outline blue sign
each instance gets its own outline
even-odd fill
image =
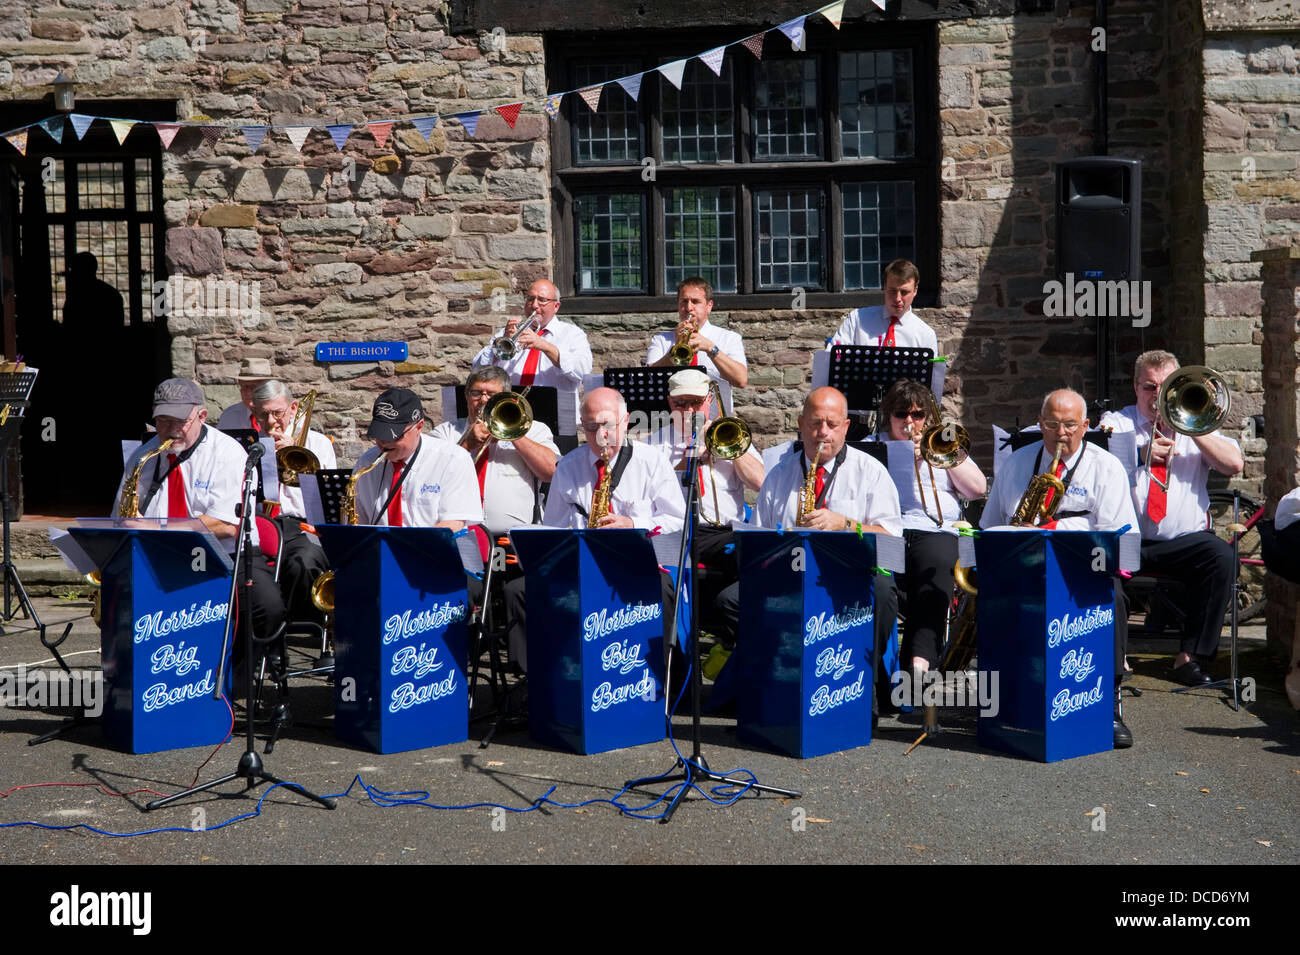
[[[870,744],[873,683],[871,664],[874,644],[873,575],[863,570],[877,565],[874,537],[802,530],[790,532],[736,531],[741,587],[739,641],[729,665],[737,665],[738,738],[766,745],[791,756],[810,757]]]
[[[213,697],[227,615],[230,579],[223,563],[203,535],[190,531],[70,528],[70,534],[101,568],[101,650],[106,692],[104,731],[112,743],[132,753],[145,753],[217,743],[225,740],[231,723],[227,703]],[[207,550],[206,560],[197,563],[194,553]],[[226,690],[229,695],[231,672],[227,669]]]
[[[526,573],[530,730],[535,739],[589,754],[661,740],[665,734],[663,618],[659,569],[652,546],[643,529],[570,530],[517,529],[510,534]]]
[[[315,352],[315,360],[319,362],[354,362],[405,361],[408,356],[408,347],[406,342],[322,342],[317,344]]]
[[[467,599],[465,574],[457,548],[448,529],[321,525],[317,526],[331,566],[335,568],[335,731],[342,738],[387,754],[465,741],[468,737],[467,642]]]
[[[991,713],[980,712],[977,737],[982,745],[1048,762],[1113,749],[1115,605],[1112,573],[1118,568],[1119,534],[1098,532],[1010,531],[981,533],[976,540],[977,563],[981,569],[978,603],[978,660],[981,684],[997,688]]]

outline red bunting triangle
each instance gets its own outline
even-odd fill
[[[741,41],[742,43],[757,59],[761,61],[765,33],[748,37]]]
[[[495,111],[501,115],[506,121],[510,128],[514,128],[517,118],[522,108],[523,103],[514,103],[495,107]]]
[[[393,122],[390,121],[386,122],[372,122],[366,124],[374,139],[376,144],[379,148],[383,148],[388,140],[394,126]]]

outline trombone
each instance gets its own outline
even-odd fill
[[[752,444],[752,431],[742,418],[733,415],[719,417],[707,427],[705,434],[705,447],[713,459],[734,460],[746,454]],[[710,463],[710,477],[716,518],[706,521],[717,526],[722,526],[716,483],[716,468]],[[723,409],[718,381],[710,378],[710,391],[719,411]]]
[[[1153,423],[1151,441],[1148,445],[1145,466],[1152,481],[1167,490],[1167,481],[1161,481],[1151,474],[1151,459],[1156,438],[1165,436],[1159,430],[1160,421],[1165,421],[1173,432],[1194,437],[1205,435],[1218,429],[1231,411],[1231,396],[1223,376],[1207,366],[1188,366],[1177,370],[1165,379],[1156,401],[1156,419]]]
[[[290,445],[275,451],[280,484],[289,487],[300,487],[299,476],[303,474],[315,474],[320,468],[319,458],[306,447],[311,417],[317,393],[313,388],[303,399],[289,428]]]
[[[526,396],[532,386],[528,385],[521,392],[503,391],[491,397],[481,410],[477,420],[485,423],[489,432],[489,438],[483,442],[473,458],[475,467],[494,441],[514,441],[526,435],[533,425],[534,417]],[[472,432],[469,425],[459,443],[461,447],[466,447],[468,439]]]
[[[919,466],[921,459],[925,460],[929,469],[933,495],[939,517],[931,517],[939,527],[943,524],[942,505],[937,490],[933,469],[949,470],[962,464],[969,455],[971,441],[967,429],[954,422],[943,422],[926,427],[921,433],[919,444],[920,458],[913,456],[919,497],[924,511],[929,517]],[[912,427],[909,421],[906,431],[910,438]]]

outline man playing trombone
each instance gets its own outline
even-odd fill
[[[504,368],[515,387],[534,385],[556,387],[561,410],[570,402],[575,426],[578,419],[578,396],[584,375],[591,373],[593,361],[587,336],[579,327],[555,318],[561,307],[558,292],[550,281],[539,279],[530,286],[524,302],[524,315],[511,317],[502,332],[478,353],[472,361],[472,367],[491,365]],[[576,430],[572,435],[562,433],[556,440],[561,451],[571,450],[577,446]]]
[[[1180,368],[1177,358],[1167,351],[1150,350],[1137,357],[1133,382],[1137,403],[1104,415],[1100,424],[1117,432],[1135,432],[1139,467],[1133,472],[1132,497],[1142,537],[1141,567],[1181,581],[1187,588],[1187,616],[1179,651],[1172,661],[1171,679],[1190,687],[1212,682],[1201,666],[1208,666],[1216,652],[1236,570],[1231,545],[1208,530],[1208,494],[1206,480],[1211,470],[1230,476],[1241,472],[1244,462],[1238,443],[1218,433],[1218,423],[1228,410],[1207,409],[1199,421],[1192,421],[1192,431],[1176,431],[1162,417],[1183,412],[1183,408],[1162,409],[1157,405],[1164,383]],[[1226,388],[1212,381],[1205,388],[1226,394]]]

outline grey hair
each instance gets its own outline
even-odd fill
[[[275,379],[270,379],[257,387],[253,392],[252,400],[256,405],[279,398],[284,398],[291,403],[294,399],[291,390],[282,382]]]

